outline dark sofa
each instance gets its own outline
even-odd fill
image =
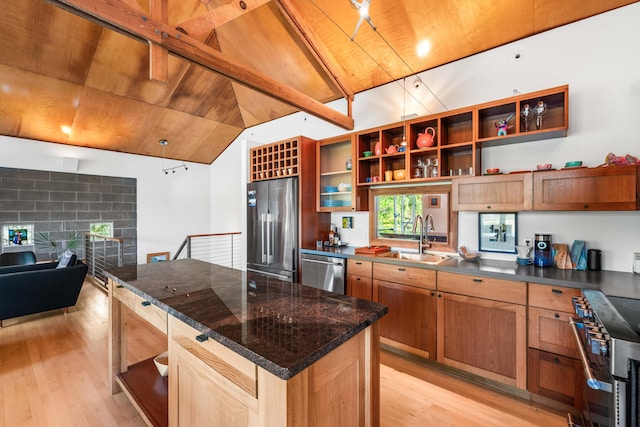
[[[57,309],[65,309],[76,304],[78,297],[88,269],[87,265],[80,261],[64,268],[57,268],[58,262],[0,267],[0,328],[3,320]]]

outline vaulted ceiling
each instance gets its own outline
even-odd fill
[[[23,0],[3,1],[0,22],[0,135],[158,157],[162,155],[161,138],[171,141],[166,156],[177,160],[209,164],[246,128],[302,110],[345,128],[346,133],[354,124],[348,113],[334,111],[322,104],[341,98],[352,99],[354,94],[510,42],[637,1],[619,0],[495,0],[490,2],[475,0],[371,0],[369,14],[375,30],[365,20],[351,39],[360,15],[350,0]],[[425,40],[431,49],[421,57],[416,47]]]

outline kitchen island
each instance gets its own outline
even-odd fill
[[[378,321],[387,311],[386,307],[375,303],[191,259],[118,268],[108,271],[110,312],[109,355],[109,375],[112,393],[124,391],[149,425],[299,426],[332,425],[379,426],[379,342]],[[160,378],[151,360],[127,366],[126,306],[168,336],[169,380]]]

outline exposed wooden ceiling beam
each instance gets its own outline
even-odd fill
[[[241,2],[234,0],[225,5],[213,9],[202,15],[190,19],[178,25],[177,28],[182,30],[191,37],[201,40],[217,27],[242,15],[272,0],[245,0]],[[244,10],[240,3],[244,3]]]
[[[325,72],[330,78],[346,99],[352,102],[354,95],[353,91],[342,74],[336,66],[326,48],[324,48],[312,30],[306,24],[304,19],[294,7],[289,0],[275,0],[274,2],[297,33],[299,38],[304,42],[306,46],[320,64]]]
[[[150,43],[150,79],[166,83],[168,80],[168,50],[162,46],[154,43]],[[163,23],[168,23],[168,11],[167,0],[150,0],[150,14],[153,19]]]
[[[310,114],[347,130],[354,130],[354,122],[352,118],[332,109],[312,98],[224,55],[194,38],[184,34],[173,27],[155,20],[141,12],[138,8],[133,8],[128,5],[126,0],[48,0],[52,3],[85,18],[117,30],[134,38],[161,45],[174,55],[180,57],[226,77],[238,83],[295,107]]]

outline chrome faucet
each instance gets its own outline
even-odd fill
[[[416,231],[418,222],[420,222],[420,233],[418,246],[418,250],[421,255],[425,248],[429,248],[431,244],[428,238],[428,232],[434,231],[434,227],[433,218],[431,214],[427,214],[425,219],[419,214],[415,216],[413,226],[413,233],[417,232]]]

